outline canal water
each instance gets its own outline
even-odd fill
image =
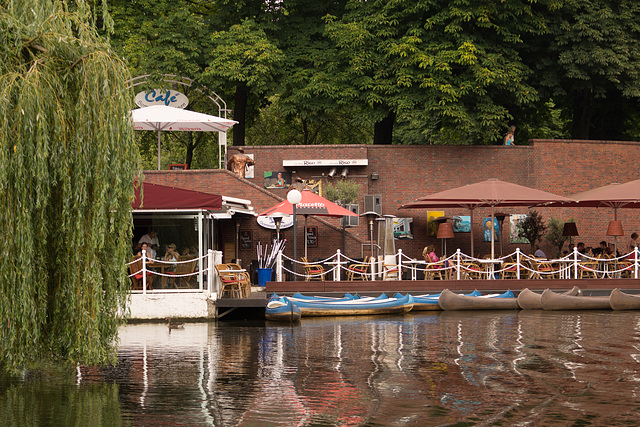
[[[258,320],[187,323],[183,329],[170,331],[165,324],[133,324],[120,329],[119,364],[108,369],[82,369],[70,375],[47,373],[0,381],[0,418],[2,425],[31,426],[47,425],[216,426],[426,426],[471,425],[525,426],[534,425],[637,425],[640,408],[640,312],[595,311],[591,312],[494,311],[422,313],[394,316],[307,318],[295,326]]]

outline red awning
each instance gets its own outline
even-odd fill
[[[133,210],[160,210],[164,209],[187,210],[191,209],[218,210],[222,210],[222,196],[166,186],[152,183],[142,183],[144,201],[140,202],[140,188],[136,189],[135,199],[132,203]]]

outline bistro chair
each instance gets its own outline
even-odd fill
[[[324,281],[325,271],[324,267],[319,264],[310,264],[306,257],[300,257],[304,264],[305,276],[305,281],[316,280]]]
[[[365,256],[363,263],[355,263],[348,266],[346,274],[348,280],[353,281],[356,275],[363,281],[367,279],[367,275],[369,271],[370,265],[369,260],[369,256]]]
[[[382,264],[383,280],[400,280],[400,272],[398,264],[387,264],[381,256]]]
[[[132,282],[132,290],[143,290],[143,274],[142,269],[143,265],[143,261],[142,257],[135,257],[131,259],[131,264],[129,264],[129,272]],[[153,272],[149,270],[146,271],[147,279],[147,289],[152,291],[153,287],[152,284],[154,277]]]
[[[244,297],[249,297],[251,293],[251,281],[249,273],[245,270],[237,263],[228,263],[227,265],[230,270],[239,270],[236,274],[240,281],[240,286]]]
[[[232,270],[225,264],[219,264],[215,266],[215,267],[221,282],[220,296],[222,297],[225,293],[228,293],[229,297],[233,298],[234,296],[241,297],[242,293],[239,276],[235,273],[229,271],[227,270]]]
[[[557,278],[558,272],[553,263],[533,258],[528,259],[528,260],[532,268],[531,279],[553,279]]]
[[[197,264],[197,259],[188,259],[187,262],[178,262],[174,271],[168,271],[166,274],[177,277],[170,277],[174,288],[182,288],[186,289],[191,288],[191,283],[194,278],[194,275]]]

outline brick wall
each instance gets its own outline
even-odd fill
[[[419,257],[425,244],[435,244],[438,249],[441,242],[426,235],[426,210],[400,210],[399,206],[431,193],[492,178],[498,179],[567,196],[571,194],[615,182],[623,182],[640,178],[635,164],[640,154],[640,142],[534,140],[530,146],[383,146],[361,145],[301,146],[246,146],[244,152],[255,156],[255,178],[244,180],[222,170],[170,171],[145,171],[145,181],[251,200],[258,213],[286,198],[287,189],[264,189],[263,176],[268,171],[295,171],[294,178],[320,179],[329,172],[330,167],[305,167],[283,168],[282,160],[323,159],[368,159],[368,166],[349,168],[348,178],[361,185],[360,203],[362,212],[365,194],[381,194],[383,214],[414,218],[414,240],[396,240],[396,248],[413,257]],[[576,240],[584,241],[589,246],[596,246],[600,240],[613,241],[605,235],[607,224],[614,215],[610,208],[539,208],[545,220],[552,216],[564,221],[572,217],[577,220],[580,235]],[[309,258],[324,258],[343,246],[339,219],[308,217],[308,224],[318,226],[318,248],[309,249]],[[359,257],[368,238],[366,221],[360,220],[361,227],[347,229],[346,252],[353,257]],[[482,218],[490,216],[490,209],[478,209],[474,213],[475,254],[480,255],[490,252],[490,244],[481,241]],[[626,234],[640,230],[637,211],[620,209],[617,217],[623,221]],[[250,218],[241,218],[241,227],[254,229],[254,241],[268,242],[272,231],[262,229]],[[457,248],[470,253],[469,233],[460,233],[446,243],[449,254]],[[529,245],[511,245],[506,229],[503,235],[503,253],[510,253],[518,246],[527,251]],[[444,209],[446,215],[470,215],[465,209]],[[505,213],[528,213],[528,208],[498,208]],[[288,240],[287,255],[292,256],[291,229],[283,232]],[[298,230],[298,257],[303,251],[302,225]],[[548,255],[555,255],[555,251],[546,241],[541,245]],[[234,230],[227,226],[224,237],[232,240]],[[240,255],[244,259],[251,259],[256,256],[251,252]],[[380,179],[372,180],[371,173],[377,173]],[[235,152],[235,147],[229,147],[230,156]]]

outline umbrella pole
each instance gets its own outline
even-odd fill
[[[307,224],[308,216],[306,213],[304,216],[305,220],[304,225],[304,238],[305,258],[307,258],[307,244],[308,246],[307,239]]]
[[[495,257],[495,256],[494,246],[495,242],[494,213],[495,208],[493,204],[492,206],[491,213],[491,257],[492,261]]]
[[[471,257],[474,257],[474,241],[473,230],[473,226],[474,220],[473,222],[474,217],[473,215],[474,209],[470,209],[470,230],[471,246],[470,250],[471,254]]]
[[[158,130],[158,136],[157,141],[158,139],[157,146],[158,144],[157,163],[157,169],[160,170],[161,168],[161,132],[162,131]]]

